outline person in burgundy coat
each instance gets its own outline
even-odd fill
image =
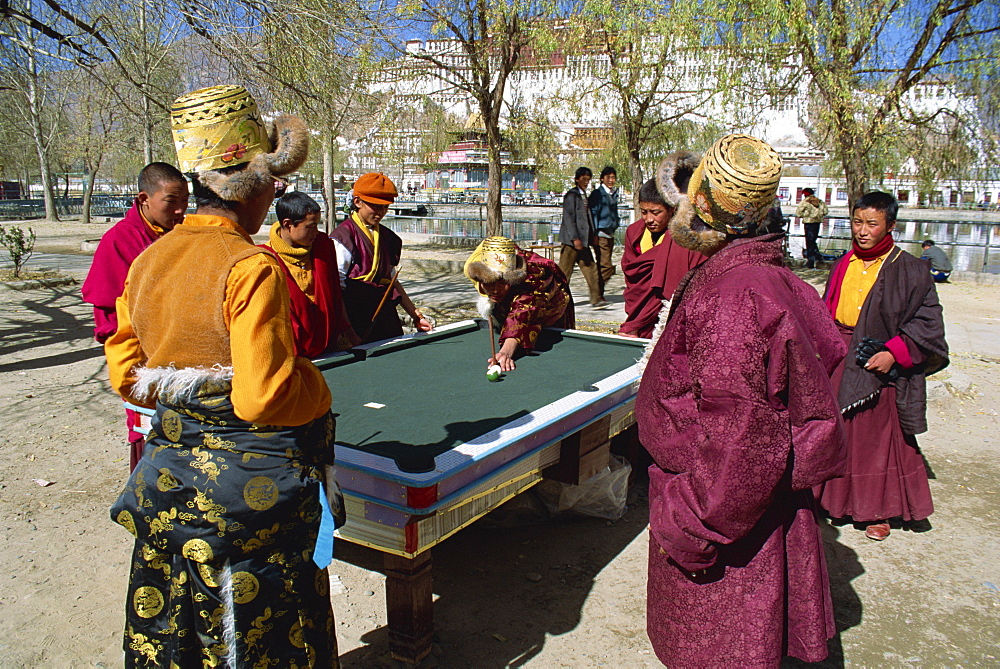
[[[651,336],[662,309],[669,301],[684,275],[707,258],[703,254],[684,248],[673,240],[667,229],[682,196],[686,192],[690,177],[700,160],[700,155],[688,152],[678,152],[667,157],[660,165],[655,176],[641,187],[638,194],[642,219],[631,224],[626,231],[624,250],[621,264],[626,285],[624,292],[626,318],[618,330],[620,335],[647,338]]]
[[[187,180],[175,166],[161,162],[154,162],[141,169],[138,180],[138,195],[124,218],[107,231],[101,239],[95,252],[92,264],[81,290],[84,302],[92,304],[95,323],[94,339],[102,344],[117,330],[116,301],[123,293],[126,277],[133,262],[148,246],[182,222],[188,205],[189,193]],[[134,468],[141,456],[144,440],[143,435],[134,429],[139,423],[139,414],[126,408],[126,418],[130,448],[130,467]]]
[[[766,233],[767,217],[780,176],[781,160],[769,145],[743,134],[721,138],[704,156],[670,224],[674,240],[709,257],[678,286],[665,327],[648,361],[635,403],[640,440],[655,462],[649,469],[650,524],[647,631],[658,658],[669,667],[777,666],[786,654],[812,663],[827,656],[827,642],[835,633],[831,595],[812,486],[843,472],[846,448],[840,410],[830,376],[845,354],[844,343],[815,290],[782,265],[781,233]]]

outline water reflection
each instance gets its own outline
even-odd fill
[[[953,265],[955,271],[966,271],[1000,273],[1000,230],[994,230],[985,269],[984,264],[984,252],[990,228],[998,225],[978,222],[944,221],[919,221],[899,220],[894,236],[899,246],[917,257],[921,255],[921,241],[931,239],[947,254]],[[851,229],[849,218],[828,218],[821,227],[818,243],[820,251],[832,255],[839,255],[850,246]],[[792,217],[790,226],[789,251],[793,257],[801,257],[804,246],[804,231],[800,219]],[[965,246],[970,243],[977,246]]]

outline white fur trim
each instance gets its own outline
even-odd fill
[[[662,335],[665,329],[670,311],[671,299],[663,299],[657,322],[651,335],[650,341],[645,345],[642,357],[637,362],[639,368],[640,374],[644,372],[649,359],[659,339]]]
[[[478,312],[482,318],[489,320],[493,310],[493,305],[488,296],[480,295],[477,300],[477,308]]]
[[[841,410],[842,415],[846,416],[850,412],[854,410],[859,410],[864,406],[870,403],[874,400],[878,398],[881,388],[880,388],[871,394],[849,405]]]
[[[230,669],[236,669],[239,665],[239,659],[236,644],[235,605],[232,587],[232,578],[230,562],[227,558],[219,573],[218,578],[223,609],[223,615],[221,620],[223,637],[226,644],[227,663],[224,665]]]
[[[210,368],[202,367],[177,368],[172,365],[166,367],[142,368],[136,369],[136,380],[132,393],[135,398],[141,401],[147,401],[154,398],[162,398],[171,401],[190,399],[196,390],[206,382],[232,381],[234,368],[217,364]]]

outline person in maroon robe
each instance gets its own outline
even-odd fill
[[[516,369],[514,358],[518,353],[532,350],[543,327],[575,328],[575,313],[568,281],[559,266],[553,261],[519,247],[510,238],[495,236],[484,240],[467,260],[464,270],[482,297],[478,306],[484,318],[490,318],[500,329],[500,349],[486,363],[499,365],[503,373]]]
[[[704,156],[670,224],[674,241],[709,258],[687,276],[674,295],[668,321],[651,354],[635,402],[640,441],[655,460],[649,469],[650,532],[647,631],[658,658],[669,667],[777,666],[786,654],[811,662],[823,659],[835,630],[831,596],[812,486],[843,472],[845,450],[843,423],[830,377],[846,350],[817,293],[782,265],[781,233],[767,233],[767,216],[780,176],[781,160],[769,145],[741,134],[721,138]]]
[[[124,218],[107,231],[101,239],[95,252],[92,264],[81,290],[83,300],[93,305],[95,340],[103,344],[117,329],[116,301],[124,292],[125,281],[133,261],[152,243],[182,222],[188,205],[189,193],[187,180],[178,169],[168,163],[154,162],[143,168],[138,177],[138,194]],[[141,456],[145,437],[134,429],[140,425],[140,415],[126,408],[126,420],[130,450],[130,469],[134,469]]]
[[[852,248],[832,267],[824,299],[848,347],[849,354],[835,375],[848,438],[848,458],[846,476],[822,484],[816,491],[821,506],[834,518],[847,518],[866,525],[866,537],[880,541],[890,536],[890,519],[899,518],[906,522],[924,520],[934,511],[927,471],[915,435],[926,431],[926,377],[949,364],[942,312],[935,286],[924,262],[894,246],[892,237],[898,206],[893,195],[874,191],[856,201],[852,217]]]
[[[347,314],[356,333],[366,343],[402,335],[402,325],[396,310],[397,305],[401,306],[411,319],[414,329],[418,331],[430,331],[433,325],[414,305],[399,282],[394,280],[394,269],[401,261],[402,239],[380,222],[399,193],[392,181],[382,173],[368,173],[358,178],[353,187],[352,215],[338,226],[330,236],[334,243]],[[388,290],[389,298],[382,301]]]
[[[668,303],[684,275],[706,259],[705,255],[679,246],[666,231],[683,192],[686,191],[691,174],[698,164],[701,156],[688,152],[679,152],[667,157],[659,167],[656,176],[641,187],[638,194],[642,219],[631,224],[626,231],[624,250],[621,264],[625,281],[624,293],[626,317],[619,330],[620,335],[647,338],[651,336],[663,306]]]
[[[291,192],[282,196],[274,206],[278,221],[272,225],[269,242],[260,246],[268,249],[279,261],[285,275],[290,297],[290,311],[296,354],[315,359],[325,353],[347,349],[360,343],[347,316],[341,291],[336,252],[332,241],[328,236],[319,232],[318,225],[321,210],[319,204],[305,193]]]

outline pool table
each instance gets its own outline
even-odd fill
[[[484,320],[464,321],[437,330],[370,344],[315,361],[330,386],[337,423],[336,452],[337,477],[345,496],[348,523],[337,531],[337,537],[384,552],[390,647],[395,659],[415,664],[430,651],[433,628],[430,548],[545,477],[574,483],[607,466],[609,439],[634,424],[633,407],[640,374],[635,364],[646,340],[570,330],[545,329],[540,336],[535,351],[516,360],[517,369],[490,383],[485,374],[490,350],[489,334]]]

